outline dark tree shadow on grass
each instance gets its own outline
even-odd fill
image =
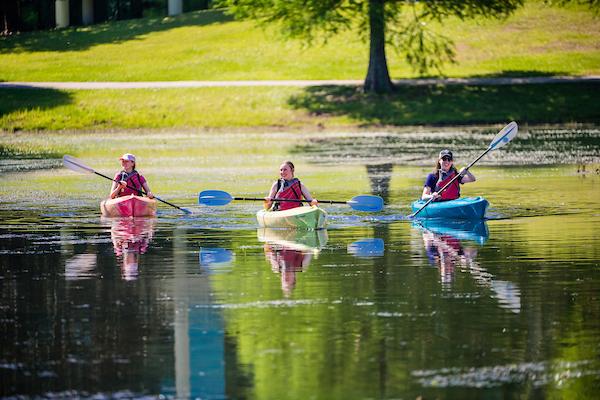
[[[330,116],[347,116],[364,126],[441,125],[496,123],[502,123],[512,120],[533,123],[560,123],[575,122],[596,123],[600,122],[600,83],[558,83],[548,84],[492,85],[452,85],[398,86],[393,94],[377,95],[363,93],[362,88],[343,86],[322,86],[306,88],[302,93],[289,99],[288,104],[296,110],[305,110],[313,115]]]
[[[58,30],[29,32],[4,38],[0,37],[0,53],[48,51],[77,51],[84,50],[96,45],[111,43],[120,43],[135,39],[152,32],[162,31],[187,26],[204,26],[232,21],[233,19],[219,10],[209,10],[186,13],[176,17],[144,18],[111,22],[85,27],[76,27]]]
[[[0,118],[5,117],[6,115],[22,111],[38,109],[42,110],[49,109],[72,103],[72,96],[68,92],[52,89],[22,89],[2,88],[0,91]],[[4,122],[0,127],[0,131],[4,131],[15,132],[23,129],[16,120],[11,122]]]

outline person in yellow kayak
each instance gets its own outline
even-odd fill
[[[295,166],[291,161],[287,161],[280,165],[280,179],[274,182],[267,197],[265,196],[266,208],[276,211],[281,211],[301,206],[302,202],[288,201],[282,201],[274,202],[273,199],[281,199],[302,200],[303,197],[311,206],[318,206],[318,201],[312,197],[306,186],[301,183],[299,179],[294,177]]]
[[[455,168],[453,162],[453,155],[450,150],[445,149],[440,151],[435,170],[427,176],[421,198],[423,200],[428,200],[432,198],[436,201],[444,201],[456,199],[460,197],[460,184],[472,182],[476,180],[475,176],[463,167],[459,173]],[[461,175],[446,190],[441,193],[437,192],[442,188],[457,175]]]
[[[136,171],[136,157],[128,152],[119,158],[122,168],[123,169],[114,176],[109,198],[113,199],[117,197],[127,196],[133,194],[140,196],[141,197],[144,191],[149,198],[155,198],[151,191],[145,178]],[[130,188],[136,188],[134,190]]]

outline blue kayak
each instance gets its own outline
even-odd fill
[[[448,201],[432,202],[414,218],[424,218],[466,219],[467,220],[484,219],[486,210],[489,204],[487,200],[481,197],[466,197]],[[419,200],[412,203],[412,209],[413,213],[419,210],[427,201]]]

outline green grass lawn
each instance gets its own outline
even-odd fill
[[[0,89],[0,131],[36,130],[150,128],[241,128],[312,129],[316,127],[355,127],[388,125],[497,123],[515,119],[525,122],[599,122],[598,84],[556,84],[500,87],[470,87],[464,86],[401,88],[394,94],[380,97],[365,95],[355,88],[343,87],[292,88],[284,87],[135,90],[26,90]],[[367,68],[368,47],[352,31],[335,36],[325,45],[306,48],[298,41],[281,41],[272,30],[263,31],[247,21],[233,21],[219,11],[189,13],[173,18],[150,18],[46,32],[35,32],[0,38],[0,81],[105,81],[363,79]],[[456,42],[458,64],[448,65],[444,71],[450,77],[574,75],[600,74],[600,55],[598,38],[600,19],[582,7],[550,8],[539,2],[530,2],[507,20],[449,21],[439,28]],[[401,57],[388,48],[388,60],[392,79],[416,77]]]
[[[368,45],[359,40],[357,32],[346,32],[330,39],[326,45],[306,48],[298,41],[281,41],[273,29],[267,31],[257,28],[250,21],[233,21],[219,11],[191,12],[174,18],[148,18],[46,32],[35,32],[0,38],[0,79],[6,81],[121,81],[319,79],[364,79],[368,61]],[[445,75],[453,77],[513,75],[600,74],[600,53],[598,43],[600,20],[584,8],[552,8],[537,2],[530,2],[507,20],[480,20],[466,21],[450,20],[438,28],[455,41],[459,64],[446,66]],[[388,47],[388,61],[392,78],[408,78],[416,76],[402,58]]]
[[[375,127],[426,124],[444,125],[453,124],[504,123],[513,120],[523,123],[543,123],[600,122],[600,114],[597,106],[600,102],[600,84],[559,84],[542,85],[488,86],[438,86],[401,87],[395,94],[380,96],[364,94],[359,88],[330,86],[306,88],[276,87],[212,88],[145,90],[88,90],[66,91],[27,89],[5,89],[0,104],[0,127],[8,132],[21,131],[74,129],[78,130],[147,128],[268,129],[297,131],[305,129]]]

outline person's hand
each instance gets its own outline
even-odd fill
[[[269,197],[265,197],[264,199],[264,203],[263,205],[265,210],[267,210],[271,208],[272,204],[272,199]]]
[[[119,183],[121,191],[122,190],[124,190],[125,189],[127,185],[126,181],[120,181]]]
[[[461,177],[465,176],[468,172],[469,171],[465,168],[467,167],[462,167],[459,173],[459,174]]]
[[[318,206],[318,201],[317,199],[313,199],[310,201],[310,205],[313,206]]]
[[[151,191],[150,191],[146,193],[147,197],[151,199],[153,199],[155,197]]]
[[[431,195],[431,198],[434,200],[438,199],[440,196],[441,195],[437,192],[433,192]]]

